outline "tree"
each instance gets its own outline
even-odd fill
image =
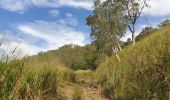
[[[100,3],[100,0],[95,0],[94,4],[95,6],[95,8],[93,12],[93,15],[90,15],[87,19],[87,23],[90,27],[91,25],[91,37],[94,42],[94,43],[97,47],[100,52],[101,50],[101,54],[112,55],[110,54],[115,53],[118,58],[119,59],[120,59],[117,54],[117,51],[121,50],[121,44],[120,46],[121,41],[120,40],[125,33],[126,27],[125,19],[124,15],[124,11],[123,7],[120,2],[121,1],[115,0],[107,0],[106,2]]]
[[[170,20],[168,19],[166,19],[166,20],[159,24],[158,27],[160,27],[160,28],[167,25],[168,24],[170,24]]]
[[[135,46],[135,26],[137,21],[141,15],[142,12],[145,7],[149,7],[147,3],[149,1],[147,0],[124,0],[126,1],[121,0],[123,1],[122,4],[125,4],[124,7],[126,9],[126,13],[127,17],[126,15],[128,22],[128,27],[132,35],[133,46],[134,44]]]
[[[124,45],[123,43],[122,48],[124,48],[131,44],[132,44],[131,38],[128,38],[126,42],[124,42]]]
[[[138,41],[148,35],[157,30],[157,29],[150,26],[143,28],[139,35],[136,37],[137,42]]]
[[[83,47],[77,45],[71,44],[67,45],[65,45],[61,47],[57,50],[56,49],[54,56],[55,54],[59,61],[60,62],[65,65],[65,66],[69,68],[73,68],[80,65],[80,64],[84,63],[84,53],[85,51]]]
[[[97,66],[95,62],[96,62],[97,58],[97,56],[96,47],[92,45],[87,45],[83,48],[85,49],[84,58],[84,62],[83,66],[87,69],[95,70]]]

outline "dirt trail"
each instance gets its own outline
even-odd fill
[[[100,89],[96,88],[98,87],[93,87],[86,85],[80,85],[80,86],[83,91],[83,95],[82,93],[83,100],[109,100],[107,99],[103,96],[102,95]],[[63,85],[65,86],[61,88],[62,96],[62,100],[72,100],[72,95],[74,91],[74,88],[75,84],[69,84],[67,85]]]
[[[82,86],[83,91],[83,95],[85,99],[86,100],[109,100],[105,98],[101,93],[100,89],[96,87],[91,87],[87,85],[83,85],[85,86]]]

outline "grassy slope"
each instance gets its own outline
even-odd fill
[[[66,68],[55,60],[54,62],[54,60],[48,63],[49,62],[43,62],[43,57],[39,62],[39,59],[34,59],[32,58],[31,60],[13,61],[9,63],[0,63],[0,99],[8,99],[12,100],[22,99],[32,99],[30,100],[37,99],[43,99],[48,98],[48,100],[50,96],[51,100],[53,98],[58,99],[62,98],[60,92],[60,86],[67,82],[74,82],[75,80],[75,75],[73,71]]]
[[[147,99],[156,98],[164,100],[168,100],[168,92],[170,88],[170,25],[168,25],[148,36],[137,43],[135,47],[131,46],[129,46],[119,53],[121,59],[120,63],[115,57],[116,56],[114,56],[110,58],[96,71],[97,83],[101,85],[103,92],[106,96],[111,98],[115,97],[118,99],[136,99],[134,98],[140,99],[144,98]]]
[[[89,84],[97,82],[101,87],[104,95],[112,99],[116,97],[118,99],[131,99],[138,98],[136,99],[156,98],[165,100],[168,99],[168,93],[170,86],[170,25],[169,25],[155,32],[149,36],[137,43],[135,47],[129,46],[119,53],[120,59],[121,57],[121,62],[118,62],[114,55],[110,58],[103,64],[99,68],[95,73],[92,71],[78,71],[74,72],[68,69],[58,62],[58,59],[51,53],[47,55],[42,56],[34,56],[24,60],[20,61],[14,61],[8,64],[0,63],[0,99],[37,99],[37,98],[41,99],[51,97],[56,98],[60,98],[60,87],[66,85],[63,83],[67,82],[71,83],[75,81],[78,83]]]
[[[74,71],[66,67],[58,61],[58,59],[53,53],[49,52],[45,53],[47,54],[40,54],[42,55],[28,57],[24,59],[20,60],[15,60],[8,63],[4,63],[0,62],[0,99],[7,99],[11,100],[26,99],[31,99],[40,100],[42,99],[67,100],[80,95],[79,93],[73,93],[76,92],[80,92],[78,91],[74,91],[74,87],[78,84],[84,83],[86,80],[86,83],[89,77],[90,79],[91,71],[92,70],[83,71],[79,70],[74,72]],[[92,96],[97,97],[100,95],[100,92],[96,92],[95,90],[90,87],[86,88],[81,85],[80,86],[84,92],[85,90],[92,91],[87,93],[83,94],[89,98],[92,98],[89,96],[94,95]]]

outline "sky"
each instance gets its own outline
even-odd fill
[[[10,53],[16,48],[19,53],[23,55],[32,55],[36,54],[41,51],[46,52],[44,51],[52,50],[56,49],[66,44],[76,44],[82,46],[91,42],[90,35],[90,28],[86,24],[86,18],[92,14],[93,6],[93,0],[0,0],[0,41],[2,41],[2,45],[0,44],[0,52],[4,51]],[[150,0],[149,4],[150,8],[144,10],[141,17],[138,21],[136,28],[136,36],[140,32],[143,27],[148,26],[155,26],[159,23],[166,19],[170,19],[170,0]],[[124,36],[123,41],[130,37],[130,32]]]

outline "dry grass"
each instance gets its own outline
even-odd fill
[[[162,100],[168,100],[168,93],[170,89],[168,86],[170,83],[170,29],[170,25],[168,25],[150,35],[137,43],[135,47],[131,46],[129,46],[119,53],[120,59],[121,57],[121,62],[118,62],[116,58],[114,56],[110,58],[103,64],[101,66],[96,72],[97,81],[101,86],[103,90],[103,93],[108,97],[112,98],[113,96],[117,98],[118,99],[152,99],[156,98]]]
[[[18,60],[14,60],[9,62],[1,62],[0,65],[0,99],[33,99],[41,97],[45,98],[48,97],[59,98],[60,96],[59,88],[60,84],[64,84],[67,82],[74,82],[75,80],[75,75],[73,71],[66,68],[62,65],[61,66],[58,62],[52,63],[50,63],[50,64],[46,62],[42,63],[36,59],[31,59],[31,61],[27,60],[21,60],[23,61]]]

